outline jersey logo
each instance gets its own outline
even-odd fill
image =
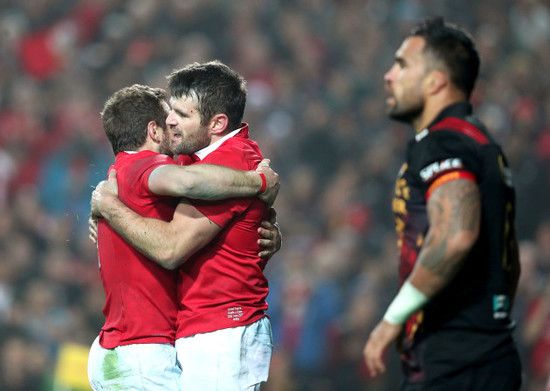
[[[460,158],[449,158],[439,162],[435,162],[430,164],[420,171],[420,176],[424,182],[428,182],[435,176],[443,172],[450,170],[457,169],[461,169],[463,166],[462,162]]]
[[[444,130],[449,130],[458,132],[468,136],[472,138],[480,144],[488,144],[489,142],[488,138],[484,135],[482,131],[475,126],[469,122],[458,118],[449,117],[436,124],[429,129],[429,131]]]
[[[506,319],[509,315],[510,305],[510,301],[508,295],[493,295],[493,319]]]

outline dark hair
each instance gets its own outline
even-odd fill
[[[197,63],[190,64],[178,70],[173,71],[168,77],[168,87],[172,96],[176,98],[191,97],[196,99],[198,105],[197,109],[200,115],[202,125],[206,125],[211,118],[216,114],[222,113],[227,115],[229,130],[237,129],[241,125],[246,103],[246,82],[243,77],[223,63],[216,60],[201,64]]]
[[[107,100],[101,113],[104,130],[112,146],[113,151],[115,155],[122,151],[132,151],[137,149],[145,144],[147,133],[147,126],[150,121],[154,121],[163,128],[165,128],[167,113],[163,103],[165,100],[165,91],[158,88],[154,88],[137,84],[135,84],[130,87],[123,88],[116,92]]]
[[[448,71],[451,82],[469,98],[474,87],[479,72],[480,62],[479,54],[471,37],[467,31],[456,25],[444,21],[442,17],[436,17],[419,23],[411,29],[410,36],[419,36],[424,38],[426,43],[424,50],[430,53],[435,59],[440,61],[444,64]]]

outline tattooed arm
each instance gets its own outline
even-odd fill
[[[384,373],[386,369],[383,356],[388,347],[398,336],[407,317],[420,308],[432,297],[448,284],[460,268],[463,261],[479,236],[481,208],[479,189],[475,183],[467,179],[458,179],[446,183],[436,188],[429,199],[427,206],[429,223],[429,229],[412,273],[402,287],[385,314],[383,320],[372,330],[363,352],[366,365],[372,377]]]
[[[480,194],[477,184],[467,179],[458,179],[442,185],[433,192],[427,204],[429,223],[429,229],[417,260],[416,265],[408,281],[428,297],[432,297],[449,283],[460,268],[462,262],[478,238],[480,226],[481,208]]]

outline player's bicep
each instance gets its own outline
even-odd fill
[[[481,214],[481,203],[479,189],[475,181],[464,178],[447,181],[433,189],[427,203],[428,215],[430,225],[430,229],[441,229],[449,237],[462,233],[470,233],[477,237],[479,229]]]
[[[437,187],[430,196],[427,206],[429,223],[429,229],[424,246],[430,255],[423,258],[422,263],[424,267],[444,278],[450,278],[455,274],[466,255],[471,249],[478,237],[481,214],[481,206],[479,189],[476,183],[469,179],[455,179],[447,182]]]
[[[478,237],[481,211],[480,193],[476,182],[470,179],[463,178],[444,181],[432,188],[427,203],[427,211],[429,222],[429,228],[419,253],[417,263],[409,281],[415,286],[423,288],[422,292],[430,298],[441,290],[455,276]]]

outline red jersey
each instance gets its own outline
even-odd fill
[[[259,247],[257,243],[259,236],[257,230],[266,210],[266,205],[256,197],[213,201],[192,200],[194,206],[209,219],[223,228],[219,234],[205,247],[195,254],[180,268],[178,321],[177,338],[233,327],[250,324],[263,317],[268,306],[265,299],[268,293],[268,284],[263,272],[266,262],[258,257]],[[248,138],[248,125],[243,123],[243,127],[233,132],[218,142],[196,153],[202,163],[216,164],[244,170],[254,170],[261,160],[262,156],[257,143]],[[180,164],[190,164],[189,157],[180,157]]]
[[[141,254],[119,236],[108,224],[105,220],[100,218],[98,222],[98,252],[101,277],[106,297],[106,301],[103,311],[105,318],[105,323],[100,333],[100,345],[105,348],[113,348],[117,346],[140,343],[174,343],[177,308],[177,272],[166,270]],[[167,156],[148,151],[135,153],[118,153],[113,168],[117,170],[119,197],[127,206],[141,215],[168,221],[172,219],[179,198],[158,196],[149,191],[148,177],[156,167],[167,164],[174,164],[173,160]]]

